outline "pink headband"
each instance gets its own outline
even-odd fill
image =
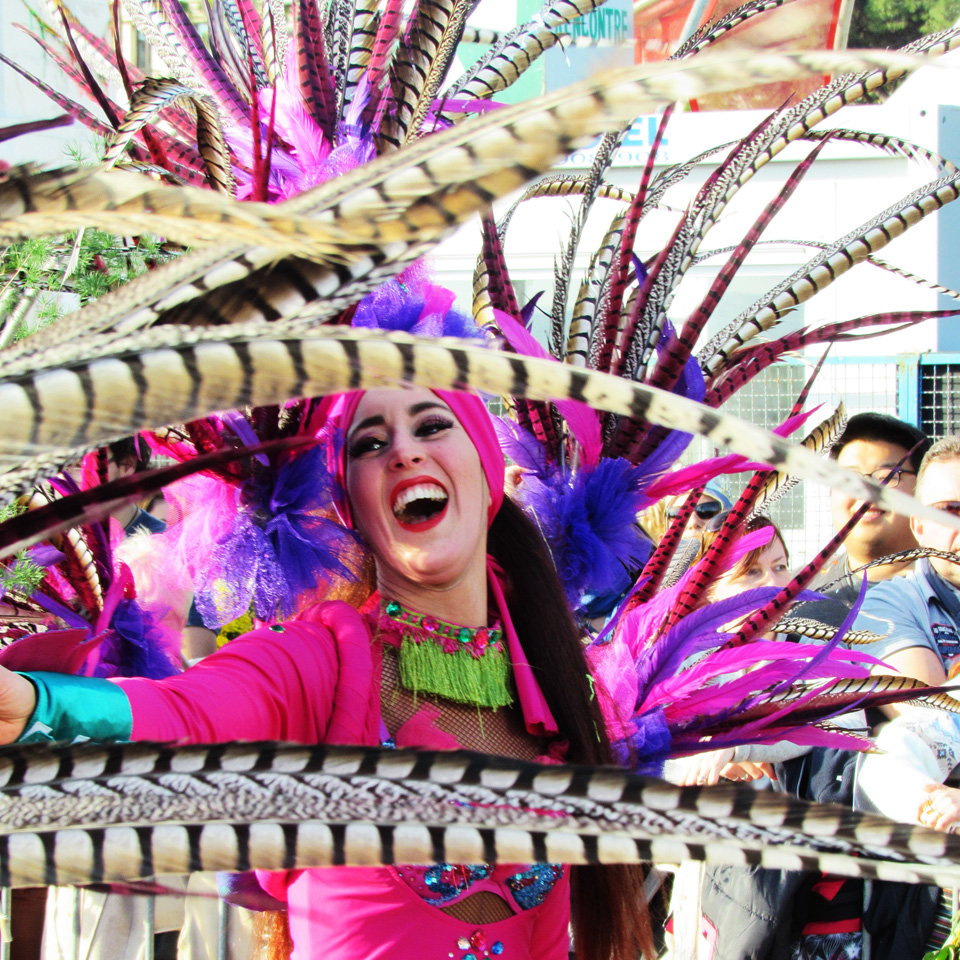
[[[505,462],[491,417],[483,402],[476,394],[438,389],[431,391],[447,404],[469,437],[478,453],[490,494],[490,506],[488,512],[488,527],[503,502]],[[365,391],[357,390],[324,397],[317,414],[318,421],[322,424],[329,423],[339,428],[345,437],[352,423],[356,410]],[[345,448],[338,452],[335,475],[340,485],[345,491]],[[344,524],[353,527],[349,505],[345,499],[336,505]]]

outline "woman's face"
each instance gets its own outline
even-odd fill
[[[735,596],[745,591],[761,587],[772,586],[783,588],[791,580],[786,551],[779,537],[774,535],[771,540],[762,550],[755,561],[746,570],[738,571],[738,565],[731,571],[721,576],[715,583],[710,595],[712,600],[720,600]]]
[[[484,570],[489,493],[477,450],[450,408],[435,394],[425,388],[368,390],[360,401],[348,431],[346,445],[346,490],[354,522],[373,550],[381,583],[398,577],[405,582],[437,587],[457,583],[472,570]]]

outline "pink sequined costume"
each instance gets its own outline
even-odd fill
[[[295,960],[464,960],[503,956],[504,960],[565,960],[568,954],[569,876],[562,869],[545,864],[533,868],[442,865],[434,868],[334,868],[257,874],[263,886],[273,897],[287,901]],[[371,745],[380,743],[380,652],[360,614],[344,603],[326,603],[312,609],[301,620],[249,633],[183,674],[160,682],[137,679],[117,680],[131,702],[134,740],[213,742],[267,739]],[[515,912],[510,918],[481,926],[460,921],[437,908],[483,890],[499,893]],[[450,747],[450,735],[423,721],[415,726],[415,742],[398,740],[398,746]],[[526,722],[532,723],[527,705],[538,698],[520,696]],[[533,723],[541,728],[553,719],[542,715]]]

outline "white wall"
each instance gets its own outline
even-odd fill
[[[811,240],[830,243],[937,176],[930,166],[850,144],[828,145],[790,200],[768,228],[763,240]],[[938,295],[869,265],[861,265],[805,305],[805,321],[816,323],[896,309],[936,309]],[[525,203],[512,222],[505,246],[512,279],[524,283],[527,294],[552,285],[554,254],[567,236],[573,200],[541,199]],[[937,103],[916,99],[906,84],[885,106],[848,106],[827,123],[862,130],[896,133],[936,150],[942,134]],[[704,243],[703,252],[738,242],[767,202],[776,194],[797,162],[812,148],[805,143],[791,146],[763,169],[738,193]],[[710,145],[732,140],[750,131],[763,117],[763,111],[675,115],[668,129],[664,160],[670,164],[689,158]],[[936,282],[939,245],[950,241],[941,237],[936,214],[888,246],[880,255],[901,267]],[[815,249],[781,244],[760,246],[739,271],[748,295],[773,285],[814,255]],[[638,252],[649,257],[667,241],[682,211],[713,167],[703,164],[665,199],[674,210],[653,211],[642,223],[638,236]],[[479,245],[477,224],[468,224],[440,247],[435,259],[441,279],[466,294]],[[910,332],[843,348],[841,352],[869,354],[937,349],[937,327],[931,323]],[[724,258],[716,258],[692,267],[671,309],[672,319],[682,319],[705,291]],[[610,201],[598,201],[580,248],[577,276],[581,276],[611,217],[622,206]],[[645,152],[639,147],[612,168],[610,179],[629,190],[637,187],[643,168],[636,162]],[[585,169],[592,154],[586,150],[559,169]],[[736,312],[721,305],[718,312],[729,318]],[[497,205],[503,212],[512,200]],[[740,296],[735,308],[746,306]]]
[[[86,105],[87,101],[34,41],[15,26],[17,22],[39,33],[37,24],[20,0],[0,0],[0,52],[57,90]],[[91,135],[76,121],[72,126],[0,143],[0,157],[11,163],[33,162],[54,166],[68,162],[67,143],[83,143],[88,154],[92,155]],[[55,104],[7,65],[0,63],[0,126],[56,116],[62,112]],[[104,38],[108,35],[109,4],[104,0],[71,0],[69,7],[88,27]]]

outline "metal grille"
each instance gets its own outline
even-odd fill
[[[723,407],[724,412],[767,429],[772,429],[786,419],[809,374],[801,364],[782,364],[770,367],[734,395]],[[791,529],[804,529],[804,502],[802,488],[796,485],[782,496],[771,511],[771,517],[781,526]],[[720,484],[728,494],[734,501],[750,475],[736,474],[720,480]],[[723,453],[701,440],[695,443],[697,458],[705,458]]]
[[[921,365],[919,369],[919,426],[930,438],[937,439],[960,432],[960,363],[932,363]]]
[[[857,358],[855,362],[840,360],[826,363],[812,389],[806,407],[807,411],[822,405],[793,436],[800,439],[818,423],[830,416],[842,398],[848,416],[869,411],[901,416],[898,406],[899,369],[894,357]],[[828,490],[819,484],[799,482],[769,508],[769,515],[781,529],[790,552],[791,564],[795,568],[807,562],[834,534]],[[723,407],[724,411],[769,429],[784,420],[812,371],[810,365],[797,361],[772,366],[730,399]],[[720,454],[703,441],[694,441],[684,458],[685,463]],[[738,474],[721,479],[721,484],[734,500],[750,476]],[[960,364],[955,369],[958,412],[960,408],[960,368]]]

